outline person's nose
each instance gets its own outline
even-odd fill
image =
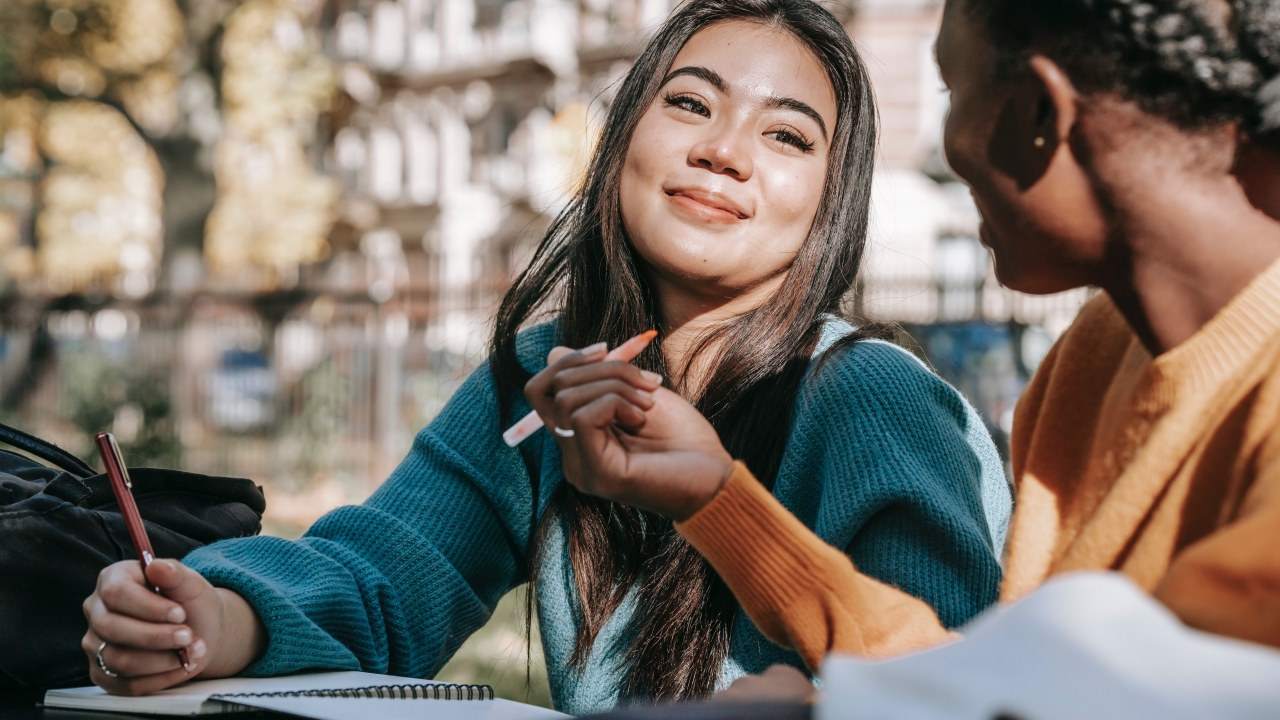
[[[749,179],[754,171],[750,143],[750,131],[740,125],[732,123],[718,123],[710,129],[707,136],[692,147],[689,156],[690,164],[720,174],[728,175],[742,181]]]

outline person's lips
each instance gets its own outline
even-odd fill
[[[706,222],[731,223],[751,218],[750,213],[741,206],[722,194],[696,188],[676,188],[665,190],[672,203],[687,213]]]

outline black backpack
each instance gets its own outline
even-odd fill
[[[100,569],[120,560],[137,558],[107,478],[57,446],[0,424],[0,441],[57,466],[53,469],[16,453],[0,450],[0,691],[89,685],[88,664],[79,642],[88,628],[81,604],[94,590]],[[208,476],[166,469],[130,468],[133,493],[157,557],[179,559],[195,548],[222,539],[257,535],[266,502],[261,489],[250,480]]]

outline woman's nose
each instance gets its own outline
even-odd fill
[[[690,151],[689,160],[692,165],[706,169],[716,173],[729,175],[741,181],[747,180],[753,172],[753,162],[748,146],[748,140],[739,128],[725,128],[693,146]]]

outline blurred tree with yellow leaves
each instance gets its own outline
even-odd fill
[[[32,286],[55,295],[98,286],[136,297],[151,290],[163,246],[162,226],[164,174],[155,152],[144,138],[144,132],[162,133],[173,125],[177,116],[173,59],[184,38],[184,22],[174,0],[9,0],[0,7],[0,269],[10,278],[31,281]]]
[[[15,281],[29,292],[58,295],[98,290],[126,297],[146,296],[155,286],[166,246],[201,250],[212,268],[243,279],[246,267],[262,266],[272,278],[324,257],[337,187],[314,171],[308,153],[319,115],[326,111],[335,86],[315,29],[319,0],[0,0],[0,287]]]
[[[334,219],[333,208],[341,191],[337,182],[314,171],[306,148],[313,143],[318,115],[327,108],[336,86],[332,68],[320,53],[319,33],[307,27],[318,3],[301,0],[248,0],[226,19],[221,53],[224,64],[222,82],[225,131],[216,152],[214,169],[219,189],[218,201],[208,219],[204,251],[212,269],[226,273],[250,267],[270,268],[286,279],[298,265],[323,260],[328,254],[327,236]]]

